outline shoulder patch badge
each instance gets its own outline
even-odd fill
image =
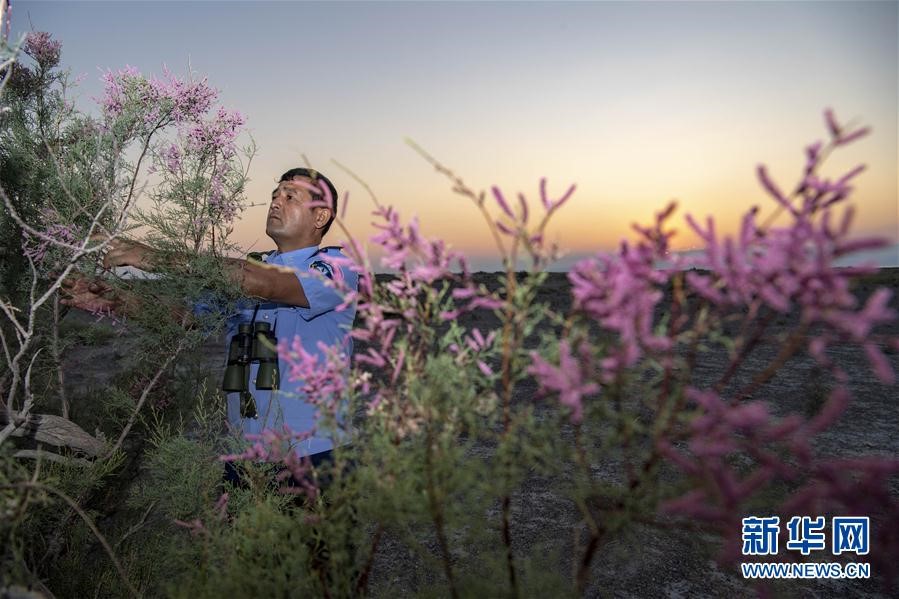
[[[333,280],[333,270],[331,266],[327,262],[320,260],[316,260],[310,264],[310,269],[314,269],[316,270],[328,278]]]

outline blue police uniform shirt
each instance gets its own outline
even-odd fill
[[[332,279],[338,268],[349,289],[357,289],[358,273],[332,263],[330,259],[345,258],[338,247],[309,247],[282,253],[275,251],[262,256],[265,263],[293,268],[309,303],[307,308],[263,300],[242,300],[227,321],[228,342],[236,332],[239,324],[251,322],[257,303],[256,322],[269,322],[279,342],[285,341],[291,346],[295,336],[299,336],[303,350],[319,357],[320,364],[327,358],[317,344],[322,341],[326,346],[339,346],[349,359],[352,354],[352,339],[349,335],[355,315],[355,303],[336,311],[344,301],[343,293],[325,284],[325,278]],[[240,407],[240,392],[227,393],[227,413],[229,422],[237,434],[259,433],[266,429],[281,429],[285,423],[295,432],[305,432],[315,428],[317,407],[305,401],[301,388],[303,381],[288,381],[289,365],[279,356],[280,389],[270,390],[256,389],[255,384],[259,363],[251,363],[248,388],[255,400],[257,414],[256,418],[242,418]],[[312,438],[296,443],[294,449],[300,455],[310,455],[333,449],[333,441],[326,431],[319,430]]]

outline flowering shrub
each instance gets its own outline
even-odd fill
[[[41,578],[64,580],[72,595],[93,594],[105,586],[138,594],[115,552],[83,507],[110,490],[108,476],[114,473],[131,479],[143,460],[153,460],[152,451],[125,456],[135,437],[145,442],[155,429],[157,446],[175,445],[164,432],[196,408],[206,415],[205,390],[188,376],[201,331],[184,331],[182,318],[172,323],[173,307],[206,291],[229,288],[219,265],[221,255],[233,249],[228,240],[232,220],[242,209],[246,175],[236,143],[244,118],[214,106],[217,92],[204,82],[185,81],[167,72],[162,78],[143,77],[133,69],[107,74],[98,115],[80,113],[69,99],[69,74],[58,69],[61,47],[48,33],[33,32],[15,49],[2,40],[0,127],[0,275],[0,306],[5,317],[0,325],[4,358],[0,378],[0,501],[6,506],[0,519],[0,595],[13,583],[41,586]],[[127,297],[133,310],[127,327],[117,322],[115,342],[127,341],[127,372],[100,389],[81,388],[66,380],[64,364],[77,341],[59,295],[63,280],[89,280],[98,314],[108,313],[115,297]],[[104,269],[97,257],[111,238],[127,235],[137,225],[164,256],[179,255],[191,277],[165,277],[145,286]],[[81,580],[78,562],[91,552],[84,534],[100,543],[110,579]],[[190,464],[163,450],[159,472],[164,476],[178,469],[177,481],[188,480]],[[196,490],[169,501],[167,524],[196,514],[176,505]],[[200,485],[220,482],[221,473],[208,471],[195,477]],[[171,147],[178,148],[178,183],[171,171],[159,172],[172,163]],[[135,202],[146,191],[151,207],[135,210]],[[177,269],[167,262],[158,266],[164,276]],[[80,592],[80,583],[96,590]],[[210,449],[186,446],[197,453]],[[80,549],[68,553],[71,541]]]
[[[151,287],[108,281],[146,295],[147,311],[134,322],[149,369],[131,373],[136,385],[107,388],[99,401],[115,416],[116,450],[91,462],[54,464],[50,473],[21,466],[22,454],[1,456],[3,560],[17,581],[51,580],[74,595],[133,594],[207,596],[313,595],[338,597],[392,591],[384,554],[403,553],[403,569],[427,572],[417,584],[424,594],[436,585],[453,596],[589,594],[597,556],[614,554],[614,542],[646,526],[701,528],[724,539],[719,556],[725,567],[738,556],[740,519],[751,514],[870,515],[875,533],[870,559],[888,581],[899,530],[899,504],[889,485],[899,469],[896,457],[828,455],[818,443],[851,405],[853,371],[835,350],[854,346],[883,385],[896,382],[885,347],[899,347],[881,328],[896,321],[889,289],[877,289],[861,304],[851,284],[873,268],[835,268],[838,257],[885,242],[852,237],[851,184],[863,166],[830,180],[821,173],[825,156],[868,132],[843,128],[830,110],[824,114],[831,141],[809,145],[801,178],[789,195],[759,166],[758,179],[777,207],[763,220],[759,207],[748,210],[735,237],[718,234],[714,219],[685,218],[705,247],[698,257],[673,255],[675,204],[667,206],[616,250],[579,261],[569,273],[570,309],[555,309],[540,294],[559,249],[545,240],[548,223],[574,194],[573,185],[554,198],[546,178],[539,181],[539,203],[498,189],[480,192],[418,149],[481,214],[506,268],[493,283],[471,273],[466,258],[375,199],[373,244],[382,249],[380,266],[393,274],[376,276],[364,249],[337,218],[335,225],[349,238],[343,267],[359,274],[358,289],[348,289],[340,275],[328,281],[357,306],[353,357],[334,347],[312,355],[295,339],[281,339],[277,350],[319,414],[318,431],[269,430],[241,442],[222,438],[217,399],[188,375],[180,357],[199,340],[199,333],[168,327],[165,299],[196,297],[204,288],[225,292],[217,262],[230,248],[226,239],[241,208],[246,172],[236,144],[244,118],[214,105],[217,93],[204,81],[144,76],[130,68],[106,74],[99,119],[74,113],[60,92],[53,105],[67,125],[55,133],[6,124],[20,138],[52,139],[54,178],[37,169],[6,203],[35,283],[48,291],[14,309],[3,303],[21,348],[7,366],[14,374],[4,406],[25,419],[31,406],[51,403],[30,387],[31,364],[38,364],[41,336],[14,315],[52,297],[54,289],[40,277],[61,268],[97,271],[91,233],[122,234],[130,224],[142,226],[148,242],[180,260],[157,264],[164,277]],[[570,581],[549,567],[544,545],[531,543],[520,503],[535,477],[552,482],[538,500],[550,506],[561,495],[578,515],[572,547],[561,556],[573,571]],[[59,45],[48,36],[34,34],[24,47],[34,67],[21,70],[11,108],[37,115],[35,85],[58,86]],[[828,377],[823,400],[803,411],[766,400],[784,372],[811,362]],[[338,446],[329,464],[298,457],[291,446],[313,434],[333,434]],[[103,548],[102,575],[85,580],[81,551],[89,532]],[[82,506],[101,504],[99,489],[127,507],[98,528]],[[144,468],[122,503],[104,480],[109,473],[127,480],[130,468]],[[65,487],[66,516],[31,504],[51,501],[51,485]],[[157,385],[169,408],[142,415],[142,405]],[[223,461],[245,474],[239,484],[221,483]],[[145,180],[151,208],[133,208]],[[123,444],[133,424],[140,442]],[[69,533],[76,515],[86,528]]]
[[[134,210],[137,221],[150,227],[148,238],[153,244],[174,251],[197,253],[205,250],[220,256],[233,248],[224,243],[241,208],[248,164],[240,163],[236,141],[245,121],[243,116],[220,107],[212,111],[218,93],[204,81],[183,81],[165,69],[163,77],[144,77],[133,68],[127,67],[119,71],[106,73],[104,95],[99,99],[104,119],[100,127],[125,143],[132,139],[141,141],[143,148],[134,170],[140,169],[140,163],[148,153],[152,161],[148,171],[159,178],[149,194],[154,203],[153,210]],[[174,138],[164,136],[164,131],[175,128]],[[180,218],[172,222],[171,213],[176,212]]]
[[[588,534],[575,556],[575,590],[586,590],[595,555],[624,529],[637,523],[700,525],[723,536],[722,560],[726,565],[738,557],[740,519],[761,510],[788,519],[792,514],[871,515],[879,532],[870,560],[890,579],[899,505],[888,487],[899,468],[896,457],[843,458],[815,453],[815,437],[835,424],[851,401],[848,372],[827,351],[832,346],[859,345],[878,381],[891,385],[896,377],[882,347],[897,347],[897,340],[877,332],[878,326],[895,322],[890,289],[876,289],[860,307],[850,284],[873,267],[835,268],[837,258],[857,250],[881,247],[886,240],[851,237],[852,207],[844,207],[863,165],[832,181],[819,174],[828,153],[864,135],[868,130],[843,131],[829,110],[825,113],[832,140],[809,145],[802,178],[788,197],[760,165],[758,179],[778,207],[762,224],[757,206],[747,211],[737,237],[719,236],[711,216],[702,227],[691,214],[685,220],[705,244],[698,257],[672,254],[674,204],[667,205],[649,226],[635,225],[636,241],[623,241],[618,251],[583,260],[571,268],[571,312],[558,315],[534,299],[556,250],[543,244],[545,226],[557,208],[572,196],[573,186],[557,200],[549,200],[545,178],[539,183],[543,215],[534,225],[527,197],[520,194],[514,210],[500,188],[490,190],[500,216],[493,216],[486,198],[424,153],[482,213],[508,269],[493,289],[475,281],[463,256],[422,235],[415,219],[404,225],[395,209],[376,203],[373,242],[383,250],[381,265],[396,274],[376,281],[360,243],[350,240],[351,257],[343,266],[359,272],[359,291],[344,289],[360,315],[352,335],[362,346],[353,358],[354,372],[341,376],[283,342],[280,354],[290,356],[292,380],[305,380],[310,393],[351,400],[365,415],[346,459],[334,466],[339,484],[328,493],[365,498],[358,508],[376,529],[368,552],[355,559],[370,562],[384,530],[433,530],[423,543],[434,543],[451,596],[474,591],[477,579],[490,578],[493,593],[501,578],[514,595],[541,583],[529,560],[515,551],[512,500],[532,468],[568,482]],[[832,389],[818,410],[802,415],[764,400],[764,387],[805,353],[830,375]],[[454,555],[453,546],[469,546],[486,542],[498,570],[488,573]],[[498,536],[480,537],[491,524],[472,507],[498,501]],[[611,486],[593,475],[597,464],[621,462],[620,484]],[[697,367],[701,361],[723,351],[727,358],[714,375]],[[486,313],[495,328],[463,327],[459,319]],[[515,392],[533,378],[542,404],[535,405]],[[484,459],[471,460],[471,442],[494,448]],[[772,334],[784,334],[773,358],[762,349]],[[793,325],[785,334],[772,326],[778,315],[791,315]],[[521,257],[532,265],[528,273],[514,272]],[[557,438],[568,422],[574,434]],[[554,398],[561,420],[552,417]],[[345,472],[347,462],[364,465]]]

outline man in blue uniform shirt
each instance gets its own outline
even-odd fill
[[[318,343],[332,347],[336,345],[347,356],[352,355],[352,340],[347,334],[353,323],[355,308],[350,306],[340,312],[335,309],[343,303],[342,294],[327,285],[326,279],[332,279],[334,269],[339,268],[328,260],[342,256],[338,248],[313,245],[285,252],[279,250],[261,256],[263,263],[291,268],[299,279],[308,302],[307,306],[285,304],[263,300],[242,302],[228,320],[229,338],[236,333],[239,324],[253,321],[270,323],[276,337],[290,344],[298,336],[305,351],[319,357],[319,364],[328,359]],[[255,403],[253,412],[247,413],[239,392],[228,393],[228,420],[234,428],[242,433],[259,433],[265,429],[281,428],[285,423],[294,431],[308,431],[314,428],[316,419],[315,408],[303,400],[303,393],[299,388],[304,381],[288,381],[289,366],[279,356],[280,388],[275,390],[257,389],[256,384],[259,362],[251,362],[248,387]],[[301,442],[296,448],[300,455],[320,453],[332,448],[331,439],[317,435]],[[347,273],[344,278],[355,277],[355,273]],[[270,217],[276,223],[278,217]]]
[[[332,347],[336,345],[349,357],[352,353],[352,340],[349,336],[355,313],[355,306],[337,309],[343,302],[343,295],[326,282],[338,274],[352,290],[356,287],[356,273],[340,267],[333,258],[344,258],[338,247],[318,247],[335,216],[330,208],[309,206],[330,195],[336,209],[336,191],[328,178],[306,169],[292,169],[282,175],[277,188],[273,192],[266,223],[266,233],[276,244],[277,250],[261,256],[263,263],[289,268],[295,278],[283,280],[281,289],[258,302],[244,302],[229,320],[229,333],[233,335],[240,323],[257,322],[269,322],[277,338],[291,343],[297,335],[305,351],[318,356],[321,363],[327,359],[319,343]],[[265,429],[280,428],[285,424],[298,433],[315,428],[316,408],[304,401],[300,388],[302,381],[287,381],[288,365],[279,357],[280,388],[272,391],[255,388],[259,363],[250,364],[249,391],[255,401],[255,413],[247,412],[238,392],[228,393],[228,420],[241,433],[258,433]],[[333,449],[332,441],[320,431],[294,448],[301,455],[313,455]],[[316,186],[321,192],[315,195],[307,185]]]
[[[337,191],[326,177],[310,169],[297,168],[284,173],[273,193],[266,221],[266,233],[275,243],[277,249],[261,256],[261,260],[228,259],[226,265],[229,275],[248,297],[228,319],[229,340],[241,323],[268,322],[277,338],[290,344],[297,335],[305,351],[326,359],[319,345],[338,346],[348,358],[352,353],[352,340],[349,336],[355,314],[355,306],[350,305],[338,311],[344,300],[342,294],[326,282],[336,276],[342,277],[347,288],[356,289],[357,275],[349,269],[340,267],[334,258],[344,258],[338,247],[318,247],[333,221],[337,204]],[[315,425],[317,408],[303,400],[302,381],[287,381],[288,366],[279,355],[280,388],[272,390],[256,389],[258,363],[251,364],[248,386],[256,410],[242,406],[241,393],[228,393],[228,420],[237,433],[258,433],[265,429],[281,428],[285,423],[296,432],[311,431]],[[95,310],[99,303],[107,302],[104,308],[124,312],[135,307],[125,297],[110,298],[84,279],[73,279],[64,286],[70,297],[65,304]],[[114,239],[104,259],[104,267],[131,266],[152,271],[154,253],[152,248],[130,240]],[[321,431],[294,447],[298,454],[315,456],[333,448],[332,440]],[[207,304],[193,307],[195,313],[211,310]]]

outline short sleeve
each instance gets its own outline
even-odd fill
[[[322,258],[316,257],[309,265],[305,272],[298,270],[297,275],[309,304],[309,308],[297,307],[298,313],[307,321],[327,312],[334,310],[344,302],[344,294],[333,286],[336,279],[345,278],[347,270],[340,267]],[[355,273],[349,273],[355,281]],[[349,288],[355,288],[354,284]]]

